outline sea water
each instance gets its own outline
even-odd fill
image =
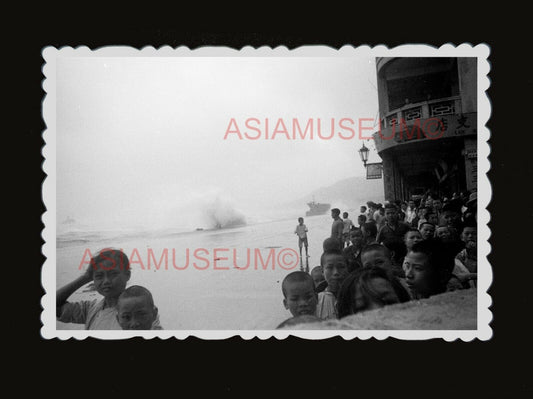
[[[277,260],[267,262],[269,253],[273,251],[276,257],[284,249],[286,254],[295,254],[289,248],[298,252],[298,237],[294,233],[298,218],[292,218],[225,229],[190,231],[168,230],[150,231],[122,231],[92,232],[80,230],[63,233],[57,237],[57,286],[60,287],[81,275],[88,265],[89,253],[94,254],[100,250],[109,247],[122,249],[131,261],[131,278],[127,285],[142,285],[151,291],[158,309],[162,326],[167,330],[195,330],[208,329],[225,330],[272,329],[292,315],[284,308],[281,281],[291,271],[300,270],[300,265],[291,260],[291,255],[285,256],[287,263],[282,266]],[[323,240],[330,236],[332,220],[329,214],[304,218],[308,229],[309,253],[308,263],[310,269],[319,264]],[[71,296],[70,301],[101,298],[89,285],[81,288]],[[80,328],[80,326],[58,323],[58,329]],[[263,261],[254,262],[254,254],[258,250]],[[164,255],[166,249],[168,261],[165,268]],[[214,255],[217,248],[217,263],[215,268]],[[307,265],[304,250],[302,264]],[[148,268],[148,259],[151,255],[150,268]],[[187,250],[189,254],[189,263],[187,267]],[[209,259],[207,263],[198,257]]]

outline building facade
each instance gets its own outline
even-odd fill
[[[376,58],[380,118],[380,128],[373,135],[376,148],[383,162],[383,171],[385,199],[390,201],[397,199],[407,200],[430,189],[441,197],[468,190],[473,192],[477,190],[477,58],[410,57],[406,58]]]

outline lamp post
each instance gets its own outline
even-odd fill
[[[363,145],[359,151],[358,151],[362,161],[362,163],[363,161],[365,168],[368,160],[369,150],[365,145],[363,141]]]

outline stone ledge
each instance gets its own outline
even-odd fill
[[[394,330],[477,330],[477,289],[468,289],[445,293],[421,300],[416,300],[346,317],[340,320],[330,320],[322,322],[302,324],[283,328],[293,330]]]

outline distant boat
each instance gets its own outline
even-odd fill
[[[327,213],[329,210],[331,206],[329,203],[321,203],[315,202],[314,198],[313,201],[312,201],[306,204],[309,206],[310,210],[306,212],[306,216],[322,215]]]

